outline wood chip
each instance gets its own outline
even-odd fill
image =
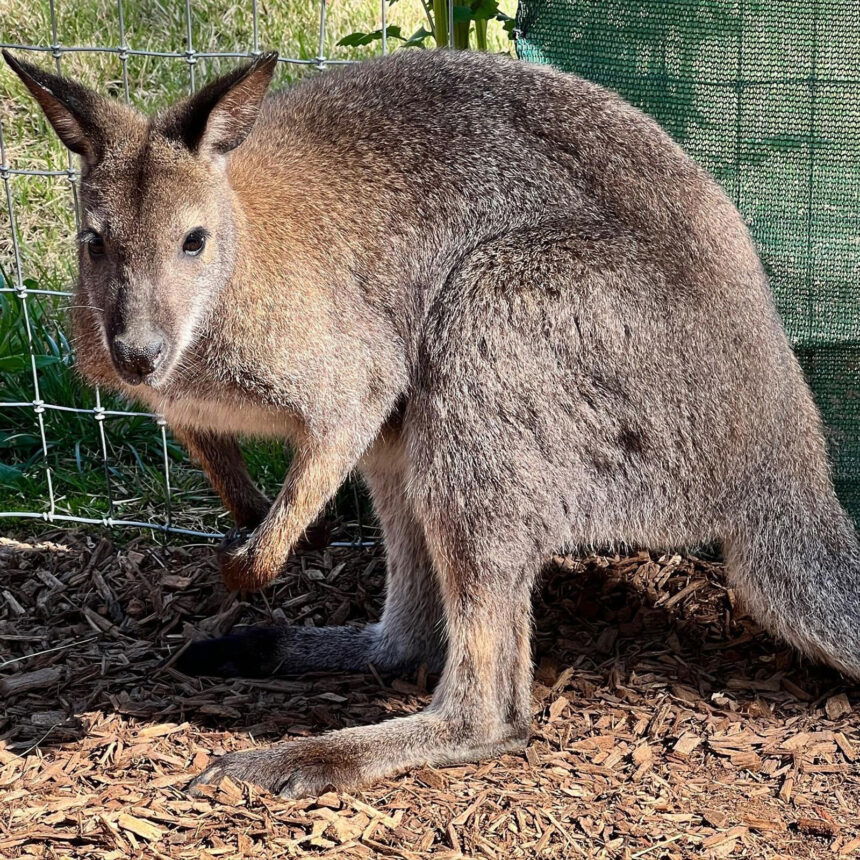
[[[720,829],[724,827],[728,823],[729,817],[725,811],[720,809],[706,809],[701,811],[702,819],[715,828]]]
[[[846,694],[842,693],[828,698],[825,704],[825,711],[829,719],[836,720],[845,715],[851,713],[852,708],[850,703]]]
[[[8,676],[0,680],[0,695],[7,696],[19,695],[30,691],[53,686],[63,679],[65,673],[62,667],[56,666]]]
[[[841,855],[851,855],[860,852],[860,837],[855,837],[842,845],[838,850]]]
[[[752,816],[743,816],[744,824],[752,830],[763,832],[782,830],[786,829],[784,823],[773,818],[768,818]]]
[[[97,540],[86,534],[48,529],[44,538],[30,543],[0,538],[0,572],[11,601],[0,597],[0,645],[5,723],[0,728],[0,857],[55,856],[70,860],[118,860],[151,856],[169,860],[289,860],[306,855],[361,860],[607,856],[637,858],[858,856],[860,791],[855,752],[860,736],[860,713],[844,704],[855,695],[833,692],[834,673],[799,659],[737,612],[718,563],[678,555],[638,552],[628,556],[560,557],[548,570],[534,601],[538,669],[529,747],[481,762],[418,770],[366,787],[358,797],[334,793],[292,802],[228,779],[190,799],[183,791],[194,776],[224,754],[421,711],[436,681],[425,668],[399,678],[364,672],[257,679],[186,678],[170,662],[191,639],[227,633],[234,625],[279,623],[325,625],[379,618],[384,590],[383,548],[335,547],[297,552],[265,593],[233,596],[220,589],[213,547],[178,542],[158,548],[150,535]]]
[[[164,833],[161,829],[145,819],[135,817],[126,813],[121,813],[117,818],[117,823],[120,828],[131,832],[149,841],[157,841],[163,837]]]
[[[823,837],[834,837],[840,832],[841,827],[834,822],[818,818],[801,817],[795,823],[797,830],[804,834]]]
[[[682,735],[675,744],[673,751],[677,754],[683,756],[689,756],[701,743],[703,739],[689,732]]]

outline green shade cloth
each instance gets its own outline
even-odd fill
[[[827,423],[837,491],[856,521],[860,524],[860,0],[739,0],[522,0],[517,17],[519,55],[526,60],[550,64],[611,88],[655,118],[698,162],[711,171],[739,206],[759,247],[783,319]]]

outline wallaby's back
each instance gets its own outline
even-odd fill
[[[402,52],[313,78],[267,97],[252,135],[232,158],[233,185],[242,196],[271,196],[280,182],[301,184],[318,217],[334,212],[346,221],[339,231],[386,244],[407,242],[402,262],[449,268],[471,245],[517,226],[578,217],[610,234],[627,233],[646,243],[672,267],[690,263],[686,286],[694,290],[703,269],[730,251],[758,274],[757,260],[741,220],[716,183],[682,151],[655,122],[601,86],[550,69],[491,55],[462,52]],[[724,276],[708,287],[716,290],[726,282]]]
[[[767,282],[742,218],[717,184],[651,119],[602,87],[553,70],[496,56],[461,52],[404,52],[314,78],[267,98],[250,139],[232,156],[231,173],[234,190],[248,208],[250,225],[284,233],[283,247],[272,252],[273,265],[281,266],[299,246],[318,256],[321,270],[342,272],[341,313],[369,307],[383,315],[404,343],[414,381],[429,316],[450,314],[457,300],[449,276],[484,244],[514,231],[564,225],[570,261],[584,252],[576,237],[590,242],[583,268],[630,273],[602,286],[607,313],[627,317],[655,343],[648,348],[666,353],[654,366],[629,368],[637,409],[680,382],[680,373],[688,373],[682,395],[697,401],[688,408],[717,426],[732,427],[736,458],[705,447],[721,477],[751,466],[738,460],[765,427],[775,427],[786,407],[803,412],[803,426],[818,436],[818,420],[776,314]],[[543,270],[535,257],[533,288],[563,282],[568,310],[575,305],[584,321],[601,310],[587,295],[592,286],[572,268],[565,278]],[[544,307],[549,314],[557,302],[547,294]]]

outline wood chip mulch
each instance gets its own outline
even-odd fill
[[[115,546],[110,537],[57,530],[27,541],[0,538],[0,857],[91,858],[382,858],[531,857],[684,858],[689,857],[816,858],[860,855],[860,690],[832,671],[808,665],[745,618],[717,563],[682,556],[641,553],[628,557],[558,558],[546,574],[537,599],[533,737],[526,753],[472,765],[419,771],[372,787],[356,796],[329,794],[313,800],[287,801],[230,781],[194,800],[182,792],[189,779],[220,753],[416,711],[428,702],[432,677],[384,678],[375,673],[248,681],[187,678],[169,662],[189,639],[224,633],[237,623],[357,623],[378,617],[385,567],[379,548],[304,551],[272,588],[241,600],[219,585],[212,546],[160,546],[147,535]]]

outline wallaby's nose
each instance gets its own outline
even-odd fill
[[[124,333],[113,338],[113,352],[118,368],[125,372],[127,381],[137,384],[145,377],[154,372],[163,359],[165,352],[165,345],[164,338],[158,335],[151,334],[141,337],[136,337],[128,333]]]

